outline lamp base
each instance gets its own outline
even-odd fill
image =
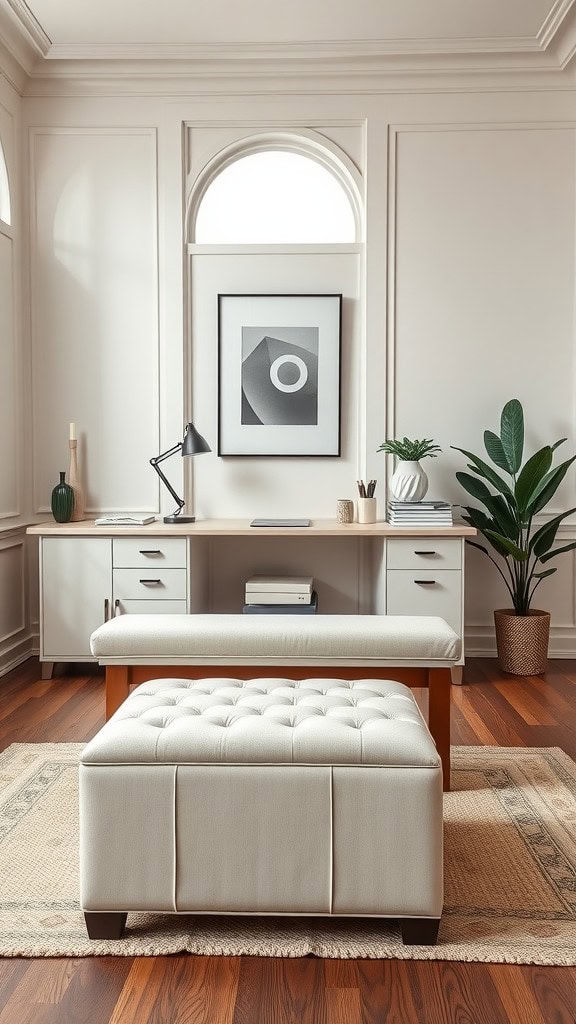
[[[176,525],[181,524],[188,524],[196,522],[195,516],[175,515],[170,515],[163,518],[163,522],[167,524],[172,524]]]

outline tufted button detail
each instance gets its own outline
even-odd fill
[[[197,680],[173,678],[146,682],[132,693],[110,724],[123,739],[117,755],[121,761],[133,741],[136,761],[176,763],[219,763],[384,764],[437,764],[437,754],[409,689],[398,682],[369,679],[346,680],[334,678],[296,680],[264,677],[245,680],[223,677]]]

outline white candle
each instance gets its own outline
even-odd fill
[[[71,422],[70,425],[69,437],[70,441],[74,441],[77,440],[76,433],[76,424],[73,422]]]

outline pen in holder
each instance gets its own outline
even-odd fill
[[[358,522],[362,524],[371,524],[376,522],[376,500],[374,494],[377,482],[374,478],[366,484],[363,480],[358,480],[357,483],[359,495],[358,502]]]
[[[371,524],[376,522],[376,497],[358,497],[358,522],[361,524]]]

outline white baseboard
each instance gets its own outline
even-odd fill
[[[0,678],[27,660],[37,652],[34,647],[34,637],[30,636],[23,638],[0,654]]]

